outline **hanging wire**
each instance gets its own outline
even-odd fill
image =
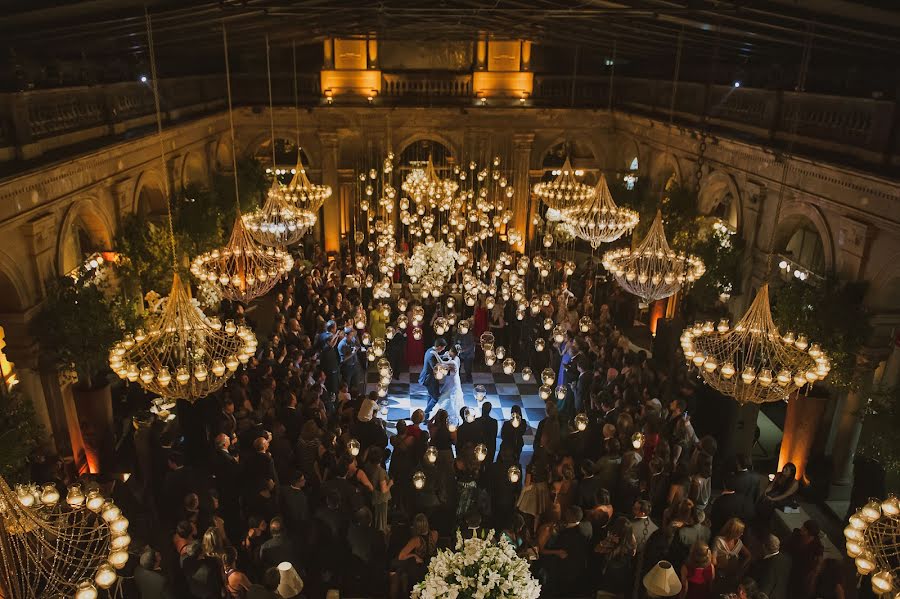
[[[789,169],[789,162],[799,122],[800,111],[795,108],[788,134],[788,143],[784,153],[782,154],[783,166],[778,198],[767,250],[768,252],[765,279],[769,280],[772,274],[772,268],[775,252],[775,241],[779,216],[781,214]],[[816,25],[810,23],[807,28],[807,34],[802,52],[797,82],[796,91],[801,93],[805,92],[805,87],[812,50],[813,34]]]
[[[274,126],[274,115],[273,102],[272,83],[270,57],[270,43],[268,33],[265,37],[266,49],[266,57],[267,77],[269,104],[270,127],[272,151],[273,164],[272,168],[274,177],[277,181],[276,167],[277,169]]]
[[[151,74],[151,86],[154,99],[161,164],[163,175],[163,183],[165,194],[170,245],[171,247],[173,272],[177,270],[177,256],[170,193],[167,172],[165,146],[162,129],[161,105],[158,87],[158,76],[155,53],[155,46],[153,38],[151,18],[149,11],[145,6],[145,19],[149,53]]]
[[[230,137],[232,146],[232,153],[233,172],[235,188],[235,201],[238,215],[240,215],[239,185],[237,163],[237,150],[235,134],[233,114],[232,95],[229,56],[227,32],[227,25],[223,22],[222,27],[225,63],[228,114],[229,118]]]
[[[300,128],[298,90],[298,79],[296,53],[296,44],[294,40],[292,40],[292,57],[293,79],[294,107],[295,119],[296,141],[298,156],[298,162],[300,155]]]

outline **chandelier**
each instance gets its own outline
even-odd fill
[[[139,383],[143,388],[164,398],[194,401],[220,389],[241,363],[246,363],[256,350],[257,342],[252,331],[229,320],[224,325],[216,318],[207,318],[191,299],[187,289],[175,274],[172,289],[160,312],[148,322],[147,330],[139,329],[114,345],[110,352],[109,366],[120,378]]]
[[[415,168],[408,174],[401,185],[401,189],[409,195],[422,211],[419,215],[424,214],[424,209],[429,208],[444,211],[450,208],[450,204],[459,187],[458,183],[452,179],[444,179],[438,176],[431,157],[429,156],[426,166],[422,168]]]
[[[14,492],[0,476],[0,585],[4,596],[13,599],[61,598],[96,599],[99,590],[111,589],[118,581],[117,570],[125,566],[129,558],[128,549],[131,539],[128,533],[128,521],[117,506],[94,489],[85,494],[79,484],[72,484],[64,498],[52,483],[40,487],[34,484],[16,486]]]
[[[634,210],[616,205],[609,190],[605,176],[601,174],[598,182],[594,189],[594,195],[582,205],[563,211],[563,220],[566,224],[566,228],[575,236],[590,243],[595,250],[602,243],[608,243],[618,239],[635,228],[639,221],[638,213]]]
[[[576,172],[571,165],[569,158],[567,157],[561,170],[553,181],[537,183],[533,189],[534,194],[550,209],[558,211],[580,207],[594,196],[595,192],[594,188],[577,181]]]
[[[639,297],[646,303],[669,297],[680,289],[683,285],[693,282],[705,272],[705,267],[701,260],[695,256],[672,250],[668,245],[662,223],[659,209],[646,237],[635,249],[625,248],[609,251],[604,254],[602,262],[605,269],[612,273],[619,285],[627,291]]]
[[[785,400],[796,391],[826,377],[830,369],[830,362],[818,344],[809,342],[806,336],[789,332],[783,335],[778,330],[771,316],[768,285],[763,284],[748,311],[732,329],[724,318],[715,327],[712,322],[698,323],[682,332],[681,343],[685,358],[696,367],[707,385],[726,395],[733,397],[740,403],[761,403]]]
[[[298,208],[289,201],[285,187],[274,177],[272,186],[268,191],[266,200],[262,207],[242,216],[243,224],[255,241],[264,245],[283,247],[291,245],[299,241],[316,222],[316,215],[307,210]]]
[[[871,585],[875,594],[887,598],[895,597],[894,593],[900,588],[900,545],[896,542],[900,531],[900,504],[895,496],[891,495],[882,502],[873,499],[850,517],[849,524],[844,530],[846,541],[846,550],[849,557],[854,559],[857,570],[861,576],[871,575]]]
[[[295,205],[303,212],[308,214],[307,218],[312,217],[310,227],[316,223],[316,215],[325,202],[332,194],[331,186],[311,183],[307,175],[301,159],[300,152],[298,147],[298,156],[294,174],[291,181],[284,190],[287,200]]]
[[[235,221],[230,240],[223,248],[218,248],[197,256],[191,264],[191,273],[199,279],[216,285],[225,299],[246,303],[270,291],[281,277],[293,268],[293,259],[288,252],[271,247],[261,247],[254,241],[239,214]]]

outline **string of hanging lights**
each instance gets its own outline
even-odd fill
[[[107,590],[112,597],[118,595],[119,571],[129,560],[128,550],[131,540],[128,530],[129,523],[118,507],[96,490],[84,492],[79,484],[71,484],[64,498],[52,482],[42,486],[33,484],[17,485],[14,491],[0,476],[0,586],[3,590],[3,596],[12,599],[36,599],[40,597],[68,597],[74,599],[96,599],[100,591]]]
[[[692,283],[706,271],[702,261],[695,256],[672,250],[668,244],[663,227],[661,215],[659,210],[646,236],[636,248],[622,248],[606,252],[603,256],[603,266],[611,273],[622,288],[648,303],[671,296],[685,285]]]

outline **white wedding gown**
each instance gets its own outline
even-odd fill
[[[449,358],[441,361],[448,367],[448,371],[442,382],[441,392],[438,401],[429,417],[429,418],[436,414],[438,410],[443,409],[447,411],[449,416],[448,421],[458,426],[461,424],[460,417],[460,411],[465,405],[460,376],[460,360],[458,356],[454,358]]]

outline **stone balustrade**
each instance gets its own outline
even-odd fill
[[[782,146],[794,141],[797,150],[845,157],[874,170],[900,165],[900,120],[895,102],[685,82],[678,83],[674,102],[672,81],[622,77],[578,77],[535,74],[533,94],[527,98],[491,98],[488,108],[499,106],[612,109],[667,119],[671,109],[676,122],[732,134],[767,145]],[[0,94],[0,162],[31,159],[58,148],[70,147],[75,154],[77,144],[127,133],[152,124],[154,109],[151,88],[143,82],[126,82],[117,84]],[[377,101],[378,105],[476,105],[471,72],[382,72],[382,89]],[[221,109],[225,103],[225,84],[221,75],[161,80],[161,103],[167,123]],[[231,82],[236,106],[260,106],[269,102],[265,74],[237,74]],[[305,107],[325,105],[317,72],[298,76],[299,103]],[[273,79],[274,104],[287,107],[294,103],[293,75],[279,72]],[[366,97],[341,97],[334,99],[338,104],[366,103]]]

